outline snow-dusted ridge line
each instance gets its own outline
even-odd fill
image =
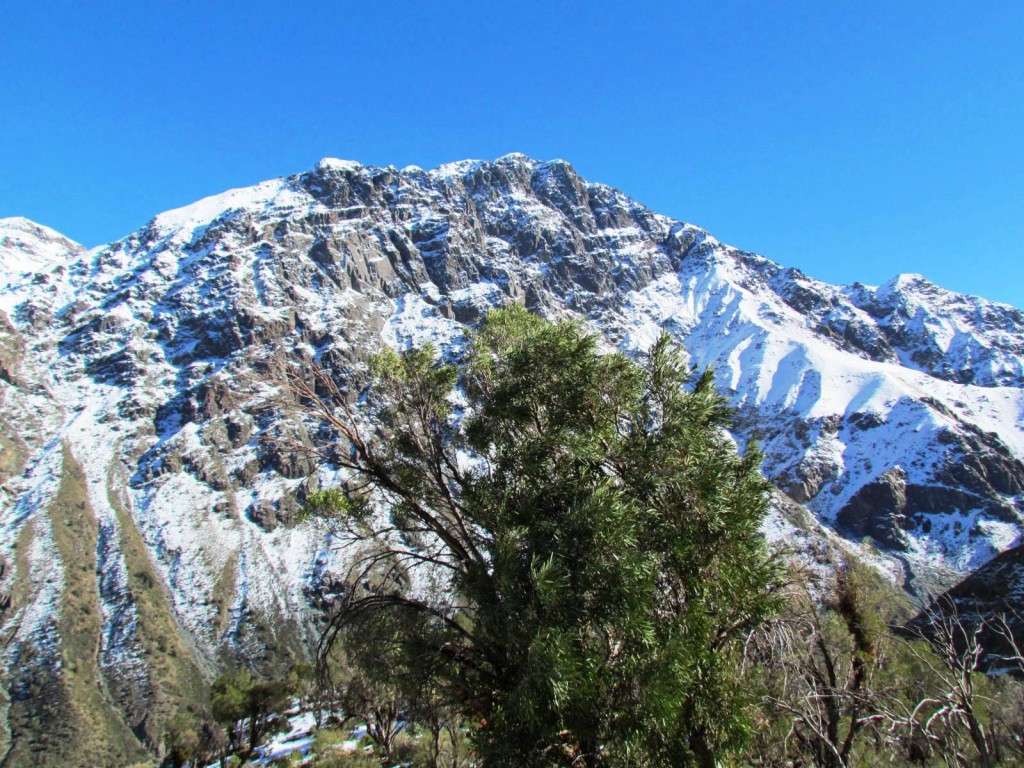
[[[0,218],[0,292],[15,290],[29,290],[38,275],[46,274],[67,266],[75,256],[84,251],[83,247],[52,229],[21,217]],[[7,308],[0,304],[0,310]]]

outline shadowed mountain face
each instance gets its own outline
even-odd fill
[[[911,632],[951,645],[966,658],[973,643],[981,648],[981,668],[1021,672],[1021,666],[1017,661],[1024,649],[1024,546],[1017,545],[996,556],[951,588],[929,602],[907,627]]]
[[[763,472],[826,527],[856,543],[868,538],[881,553],[879,563],[908,588],[953,582],[1019,541],[1024,486],[1024,314],[1011,307],[948,292],[917,276],[900,276],[882,287],[828,285],[754,255],[725,246],[697,227],[660,216],[612,188],[580,179],[569,164],[510,155],[493,162],[463,161],[426,172],[324,160],[309,172],[226,193],[165,213],[123,240],[89,251],[25,219],[0,220],[0,486],[5,637],[11,765],[40,737],[34,690],[57,690],[69,713],[61,726],[127,756],[154,740],[169,713],[229,658],[269,665],[302,653],[350,551],[309,522],[293,524],[313,470],[323,482],[331,476],[300,449],[317,444],[315,425],[303,421],[281,380],[293,361],[313,358],[359,387],[365,358],[384,343],[399,347],[432,342],[445,353],[459,350],[465,329],[490,308],[516,301],[552,318],[578,318],[623,351],[641,354],[663,328],[684,344],[697,365],[711,365],[737,411],[737,438],[757,437],[767,457]]]

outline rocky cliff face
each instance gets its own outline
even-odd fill
[[[1019,540],[1024,482],[1024,314],[1013,308],[947,292],[916,276],[902,276],[881,287],[828,285],[717,241],[697,227],[660,216],[608,186],[586,182],[567,164],[511,155],[495,161],[398,170],[327,159],[308,172],[225,193],[164,214],[120,241],[89,251],[25,220],[0,220],[0,488],[7,685],[13,762],[41,738],[31,692],[49,685],[71,703],[65,725],[129,752],[157,738],[160,721],[229,658],[264,664],[299,653],[315,632],[315,613],[346,560],[345,546],[310,522],[293,523],[309,484],[332,476],[303,450],[318,440],[282,385],[284,370],[296,360],[312,358],[359,384],[364,358],[383,343],[400,347],[431,341],[446,352],[459,348],[464,328],[491,307],[516,301],[553,318],[577,317],[624,351],[641,352],[666,328],[700,365],[712,365],[738,412],[737,437],[758,436],[767,455],[764,473],[826,526],[855,541],[870,538],[911,590],[923,576],[948,581],[975,569]],[[92,618],[68,625],[70,610]],[[102,706],[87,696],[102,690]]]

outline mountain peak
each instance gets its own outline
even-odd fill
[[[526,164],[533,165],[538,163],[538,161],[521,152],[513,152],[504,155],[498,158],[493,162],[498,163],[505,163]]]
[[[315,165],[315,170],[319,172],[335,171],[336,172],[353,172],[361,170],[364,166],[357,161],[328,157],[324,157]]]
[[[51,228],[21,216],[0,218],[0,238],[8,239],[18,235],[30,236],[35,239],[50,240],[65,240],[81,247],[62,234]]]
[[[85,249],[82,245],[68,238],[57,231],[23,217],[0,218],[0,280],[4,287],[9,286],[15,275],[50,271],[54,268],[68,262],[72,257]]]
[[[901,273],[892,278],[882,286],[883,290],[900,292],[911,291],[917,291],[921,290],[934,291],[940,287],[919,273]]]

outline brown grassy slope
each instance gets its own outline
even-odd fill
[[[121,718],[107,694],[98,663],[101,623],[96,565],[97,522],[89,506],[83,472],[65,446],[63,471],[59,490],[47,510],[63,572],[61,607],[57,622],[60,638],[59,665],[22,663],[10,711],[12,746],[2,764],[7,768],[58,766],[125,766],[153,761]]]

